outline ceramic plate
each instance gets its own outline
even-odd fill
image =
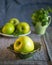
[[[0,32],[0,35],[10,37],[16,37],[28,35],[32,32],[31,31],[25,34],[20,34],[16,36],[17,35],[12,35],[4,34]]]
[[[13,44],[12,44],[8,47],[6,48],[8,49],[15,54],[16,58],[17,58],[18,55],[21,59],[23,59],[33,56],[31,55],[35,55],[33,54],[41,49],[41,44],[37,42],[34,42],[35,47],[34,50],[28,53],[22,53],[21,51],[21,53],[14,51]]]

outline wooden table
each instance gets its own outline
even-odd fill
[[[7,47],[11,45],[10,44],[14,43],[14,41],[18,38],[12,38],[0,36],[0,65],[4,64],[6,65],[7,63],[8,65],[11,64],[15,65],[13,64],[26,65],[50,65],[50,58],[48,54],[47,48],[44,40],[44,36],[42,36],[35,34],[34,29],[33,31],[33,27],[31,27],[32,29],[31,28],[32,32],[32,33],[27,36],[30,36],[31,37],[33,41],[40,42],[41,46],[41,50],[36,52],[37,53],[33,53],[35,54],[31,57],[26,59],[21,59],[18,57],[16,58],[15,54],[8,50]]]

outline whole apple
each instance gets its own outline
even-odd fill
[[[34,44],[32,39],[28,36],[22,36],[18,38],[14,43],[14,51],[18,52],[27,53],[28,53],[34,50]]]
[[[3,26],[2,31],[2,33],[7,34],[12,34],[14,32],[15,28],[13,24],[11,23],[7,23]]]
[[[12,18],[8,21],[11,23],[15,25],[15,27],[18,23],[19,25],[19,19],[16,18]]]
[[[20,33],[23,33],[24,34],[29,32],[30,30],[30,25],[26,22],[22,22],[20,23],[16,26],[16,30]]]

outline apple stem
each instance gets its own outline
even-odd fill
[[[18,47],[21,43],[22,42],[18,41],[17,45]]]

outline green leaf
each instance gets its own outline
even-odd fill
[[[52,13],[52,8],[48,7],[48,9],[47,9],[49,13]]]

